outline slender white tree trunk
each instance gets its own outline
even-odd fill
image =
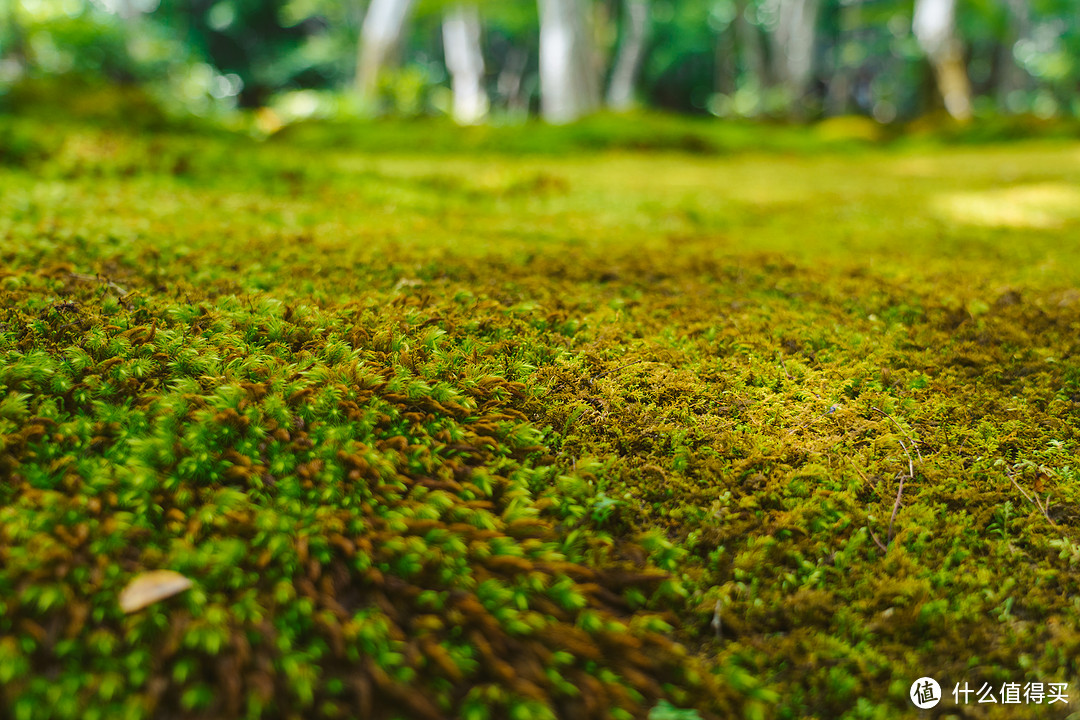
[[[589,29],[586,4],[584,0],[539,0],[540,23],[540,75],[542,111],[545,119],[554,123],[570,122],[595,109],[599,100],[599,82]]]
[[[965,121],[970,120],[972,112],[971,88],[964,61],[962,44],[956,34],[955,21],[956,0],[916,0],[913,22],[913,31],[920,46],[930,60],[933,66],[939,90],[943,98],[946,109],[956,120]]]
[[[629,109],[634,104],[634,91],[638,72],[643,58],[648,29],[649,11],[649,0],[623,0],[625,24],[625,33],[619,48],[607,93],[607,105],[618,112]]]
[[[373,103],[377,91],[379,76],[384,68],[390,61],[400,44],[405,24],[414,4],[414,0],[372,0],[363,21],[357,59],[356,89],[363,103],[369,106]]]
[[[800,101],[805,94],[813,72],[813,67],[819,0],[780,0],[778,23],[773,37],[775,42],[774,49],[775,75],[782,79],[795,102]]]
[[[445,13],[442,29],[446,65],[452,79],[453,101],[452,117],[460,124],[476,124],[486,115],[488,108],[488,99],[483,87],[484,64],[481,47],[481,29],[478,9],[473,5],[456,5]]]

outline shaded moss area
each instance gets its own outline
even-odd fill
[[[1073,145],[1034,144],[969,150],[712,158],[625,152],[561,158],[447,155],[435,160],[183,136],[133,135],[98,128],[48,135],[31,123],[5,120],[0,179],[0,705],[14,717],[323,717],[424,718],[907,717],[911,681],[930,674],[942,683],[1073,682],[1080,677],[1078,422],[1080,403],[1080,247],[1063,241],[1080,230],[1080,151]],[[172,568],[195,581],[192,590],[128,616],[119,611],[118,593],[140,570]],[[1027,706],[1033,717],[1059,717],[1057,706]],[[1008,717],[1012,707],[996,707],[979,717]]]

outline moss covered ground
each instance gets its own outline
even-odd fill
[[[117,718],[646,718],[898,718],[912,716],[908,687],[919,676],[936,676],[947,696],[936,712],[967,718],[1065,717],[1080,700],[1080,145],[1062,140],[962,147],[712,153],[675,141],[657,147],[551,154],[384,150],[376,138],[314,142],[302,133],[261,144],[225,135],[150,133],[9,119],[0,121],[0,719]],[[955,705],[953,684],[1070,682],[1070,705]],[[187,591],[125,615],[117,597],[141,571],[171,569],[193,580]]]

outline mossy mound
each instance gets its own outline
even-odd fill
[[[490,373],[490,345],[461,346],[446,337],[463,318],[427,316],[405,303],[382,311],[286,305],[267,299],[248,306],[231,294],[193,304],[104,284],[63,265],[38,274],[23,288],[5,291],[2,440],[2,501],[5,694],[18,716],[51,706],[58,716],[76,717],[88,706],[109,717],[179,708],[202,717],[253,715],[347,717],[638,717],[663,697],[715,707],[716,696],[666,634],[670,623],[644,608],[673,593],[669,576],[645,565],[646,550],[629,542],[617,549],[622,562],[586,565],[590,542],[568,537],[567,526],[544,516],[543,492],[557,478],[541,440],[519,409],[526,386]],[[125,618],[115,600],[129,573],[163,566],[198,580],[198,588],[181,598]]]

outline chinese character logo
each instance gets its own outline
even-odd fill
[[[921,709],[934,708],[940,701],[942,696],[940,686],[937,681],[929,677],[922,677],[915,681],[910,688],[909,696],[916,707]]]

